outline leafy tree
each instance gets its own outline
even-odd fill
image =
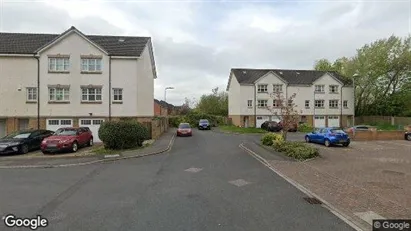
[[[295,93],[289,97],[287,99],[281,92],[277,92],[275,93],[271,93],[270,96],[276,103],[276,107],[272,106],[268,107],[272,114],[278,117],[281,117],[281,121],[283,129],[282,130],[282,135],[285,141],[286,139],[287,141],[287,134],[289,129],[294,128],[292,127],[299,123],[299,116],[301,112],[297,111],[297,106],[294,102],[296,95]]]
[[[377,40],[358,49],[356,55],[349,58],[343,57],[336,60],[333,63],[325,59],[318,60],[315,64],[315,69],[325,71],[335,71],[349,79],[353,80],[355,84],[356,97],[355,106],[356,115],[384,115],[391,116],[406,115],[411,111],[410,107],[411,65],[411,37],[401,38],[393,35],[388,38]]]
[[[219,91],[219,87],[217,87],[213,89],[211,94],[206,94],[202,95],[197,105],[196,106],[196,111],[207,114],[214,115],[227,116],[228,114],[228,93],[224,91]]]

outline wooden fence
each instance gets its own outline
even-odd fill
[[[411,125],[411,117],[400,117],[382,116],[360,116],[355,118],[355,121],[357,125],[360,124],[383,124],[400,125],[404,126],[407,125]]]

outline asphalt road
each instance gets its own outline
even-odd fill
[[[47,228],[39,230],[118,230],[125,231],[129,230],[178,231],[221,230],[225,231],[238,230],[256,231],[273,230],[302,230],[323,231],[352,230],[349,226],[321,206],[308,204],[302,197],[306,196],[237,147],[248,136],[234,136],[206,131],[194,131],[193,137],[177,137],[171,151],[165,154],[90,166],[48,169],[0,169],[0,212],[2,216],[12,213],[19,217],[32,217],[38,214],[48,219],[50,224]],[[2,221],[0,230],[8,230]]]

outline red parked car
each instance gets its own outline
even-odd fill
[[[53,152],[66,151],[76,152],[80,146],[93,146],[93,135],[88,127],[72,128],[74,127],[64,127],[66,128],[61,128],[56,131],[53,135],[44,139],[41,144],[41,149],[44,154]]]
[[[180,123],[178,128],[177,131],[177,136],[192,136],[192,131],[191,127],[189,123]]]

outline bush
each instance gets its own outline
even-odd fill
[[[310,132],[314,131],[314,128],[305,123],[304,124],[300,124],[298,127],[298,131],[301,132]]]
[[[271,146],[276,143],[279,143],[284,142],[283,136],[280,134],[270,133],[266,133],[268,134],[263,135],[262,139],[261,137],[262,144],[267,146]]]
[[[169,120],[169,125],[172,127],[177,127],[181,123],[189,123],[193,127],[197,127],[198,123],[200,119],[205,119],[209,120],[210,124],[213,126],[223,125],[225,120],[223,116],[218,116],[201,113],[191,112],[186,115],[182,115],[170,117]]]
[[[319,150],[316,148],[310,146],[305,143],[299,142],[291,142],[285,141],[287,142],[279,142],[274,144],[273,146],[276,151],[281,152],[290,157],[294,158],[298,160],[303,160],[313,158],[319,156]]]
[[[138,147],[142,147],[143,141],[148,139],[149,135],[148,129],[138,122],[129,120],[124,121],[111,121],[103,122],[100,127],[98,133],[99,137],[103,142],[105,148],[110,149],[124,149]]]

